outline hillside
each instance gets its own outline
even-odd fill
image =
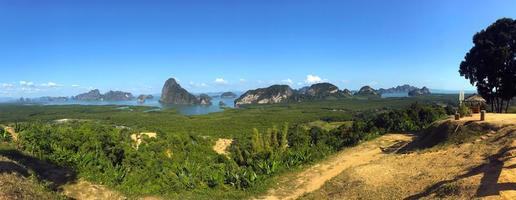
[[[49,176],[37,173],[47,165],[41,165],[39,167],[34,168],[34,166],[27,165],[27,162],[39,163],[28,158],[30,157],[18,156],[14,156],[16,153],[9,146],[4,143],[0,143],[0,199],[7,199],[11,200],[16,199],[65,199],[64,196],[52,191],[46,186],[55,187],[53,179]],[[48,185],[44,183],[45,181],[49,183]]]
[[[305,195],[300,199],[432,199],[436,198],[453,199],[468,199],[477,198],[500,199],[516,199],[516,171],[514,167],[516,163],[516,114],[487,114],[487,122],[480,122],[477,115],[457,121],[453,120],[446,120],[435,123],[414,141],[403,148],[399,153],[389,154],[382,154],[381,158],[359,165],[351,166],[325,184],[319,190]]]

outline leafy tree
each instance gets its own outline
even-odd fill
[[[486,29],[479,32],[474,35],[473,40],[474,45],[466,55],[460,66],[459,74],[470,80],[471,85],[476,85],[478,93],[484,97],[491,105],[492,110],[498,112],[507,111],[510,104],[511,99],[516,96],[516,21],[509,18],[503,18],[498,20]]]
[[[280,133],[280,148],[283,152],[284,151],[287,149],[288,145],[288,129],[289,131],[288,123],[285,123],[283,128]]]

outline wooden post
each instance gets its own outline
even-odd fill
[[[459,120],[460,119],[460,115],[457,111],[455,114],[455,120]]]
[[[485,121],[485,117],[486,111],[485,110],[481,110],[480,114],[481,112],[480,119],[481,121]]]

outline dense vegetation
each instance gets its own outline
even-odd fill
[[[425,127],[445,114],[443,107],[413,104],[407,108],[394,110],[383,110],[378,114],[359,112],[350,118],[355,122],[350,125],[346,124],[332,130],[326,130],[319,127],[310,127],[303,123],[284,124],[267,128],[249,128],[238,137],[231,147],[230,157],[216,154],[211,150],[212,140],[197,134],[177,134],[173,131],[167,132],[158,130],[158,138],[147,138],[136,150],[135,142],[130,139],[130,134],[144,131],[146,129],[116,126],[99,121],[87,120],[62,123],[31,122],[17,123],[16,128],[20,133],[19,145],[22,150],[42,159],[75,169],[81,177],[116,188],[130,196],[161,194],[172,198],[191,193],[196,195],[185,195],[193,198],[204,193],[219,198],[230,198],[241,197],[252,188],[260,188],[274,175],[323,158],[336,151],[391,131],[415,131]]]

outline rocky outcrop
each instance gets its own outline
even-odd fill
[[[137,97],[137,102],[140,103],[145,103],[146,100],[150,100],[154,98],[153,95],[142,95],[144,94],[140,95]]]
[[[219,101],[219,107],[227,107],[227,106],[223,101]]]
[[[197,104],[206,105],[211,105],[212,103],[211,101],[212,99],[209,95],[205,94],[200,94],[197,101],[199,103]]]
[[[364,86],[354,95],[357,96],[379,96],[379,95],[374,89],[369,86]]]
[[[110,91],[102,95],[98,89],[94,89],[86,93],[80,94],[72,98],[72,99],[76,100],[85,101],[121,101],[132,100],[135,98],[134,97],[131,93],[127,92],[119,91]]]
[[[98,89],[96,89],[89,91],[90,92],[80,94],[72,98],[75,100],[86,101],[90,101],[101,100],[103,99],[102,95]]]
[[[134,98],[134,97],[131,93],[127,92],[119,91],[110,91],[102,95],[102,99],[106,101],[126,101],[133,100]]]
[[[161,93],[160,103],[167,104],[198,104],[198,100],[197,97],[190,93],[186,90],[181,87],[174,78],[169,78],[165,83],[162,89],[162,95]]]
[[[261,88],[253,90],[249,90],[234,101],[236,106],[247,104],[266,104],[279,103],[288,102],[295,94],[294,90],[293,90],[287,85],[273,85],[266,88]]]
[[[424,87],[420,89],[415,89],[409,92],[408,95],[411,96],[422,96],[429,95],[431,94],[430,90],[426,87]]]
[[[310,88],[310,86],[304,86],[306,87],[299,88],[297,91],[298,93],[302,95],[307,94],[307,93]]]
[[[397,93],[407,93],[413,90],[418,89],[417,87],[406,84],[403,85],[394,87],[386,89],[381,88],[378,90],[376,91],[380,94]]]
[[[335,95],[339,93],[339,91],[338,87],[332,84],[328,83],[318,83],[310,86],[306,93],[311,96],[326,96]]]
[[[346,89],[342,90],[343,95],[349,97],[353,95],[353,94],[350,90]]]
[[[350,95],[349,89],[347,92],[339,90],[340,89],[336,86],[332,84],[328,83],[316,83],[318,84],[314,84],[307,88],[303,88],[299,90],[300,96],[298,97],[301,101],[304,100],[320,100],[330,98],[338,98],[342,97],[351,96]]]
[[[222,93],[220,97],[223,98],[236,98],[237,96],[235,93],[231,92],[226,92]]]

